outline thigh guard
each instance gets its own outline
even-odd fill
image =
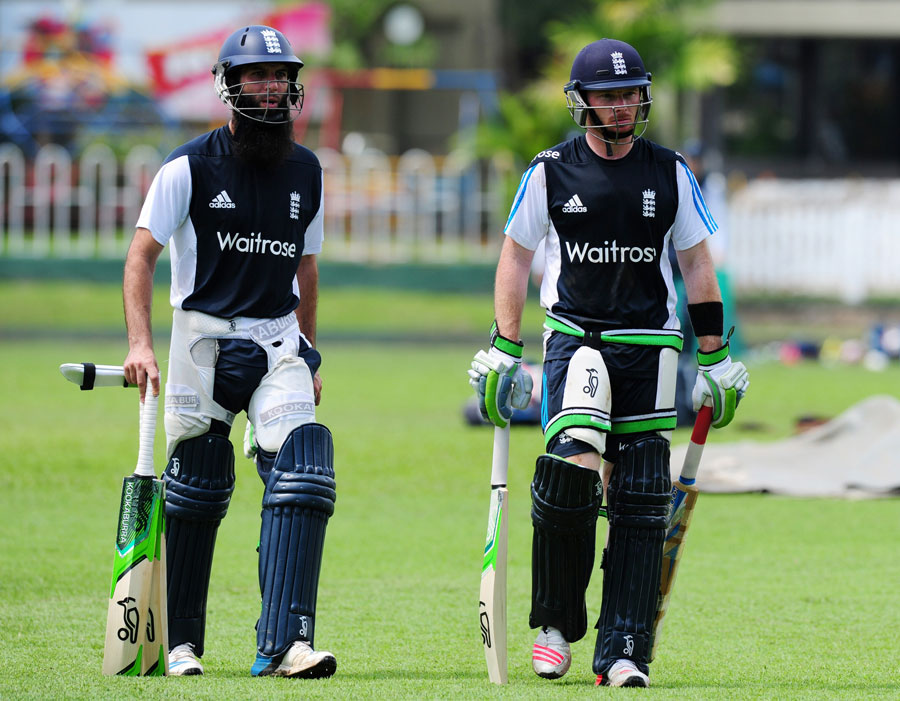
[[[561,433],[589,445],[601,455],[605,452],[606,436],[610,429],[611,392],[609,376],[600,350],[584,345],[576,350],[569,361],[565,381],[561,410],[549,419],[545,427],[545,446],[550,446],[551,441]]]
[[[235,415],[213,400],[216,362],[218,355],[218,346],[215,338],[198,336],[189,323],[190,317],[183,314],[174,314],[173,325],[165,390],[165,407],[164,422],[167,440],[167,456],[172,457],[179,442],[206,434],[209,430],[212,420],[222,421],[230,427]]]
[[[313,423],[315,419],[314,387],[311,370],[303,359],[294,355],[284,355],[277,359],[270,371],[264,376],[259,386],[253,394],[248,407],[248,417],[254,428],[256,442],[260,448],[272,452],[278,451],[294,430],[301,425]]]
[[[198,655],[203,654],[207,596],[217,529],[228,508],[235,483],[233,449],[229,440],[220,435],[209,434],[180,442],[166,467],[164,478],[166,486],[167,571],[169,635],[171,648],[186,641],[194,644]]]
[[[270,658],[280,654],[294,641],[300,639],[313,643],[317,590],[327,521],[333,512],[336,497],[333,464],[333,445],[330,431],[321,424],[309,423],[292,430],[276,456],[273,467],[266,476],[266,485],[263,497],[259,561],[259,576],[262,601],[262,609],[257,628],[257,640],[259,653]]]
[[[585,595],[594,563],[596,524],[602,493],[600,476],[598,472],[564,461],[550,454],[538,457],[532,488],[532,516],[533,526],[531,627],[551,626],[560,630],[567,641],[573,642],[583,638],[587,628]]]
[[[671,490],[671,478],[669,472],[669,442],[658,436],[643,436],[623,446],[608,485],[609,537],[603,560],[604,575],[601,611],[597,624],[598,632],[593,664],[594,673],[603,674],[617,659],[630,658],[642,672],[647,673],[652,626],[657,607],[663,542]]]

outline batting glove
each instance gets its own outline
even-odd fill
[[[503,428],[508,424],[514,409],[524,409],[529,405],[534,382],[529,373],[521,368],[523,344],[506,338],[500,335],[495,322],[492,327],[489,351],[479,350],[472,362],[468,372],[470,384],[474,389],[478,398],[479,409],[483,418],[496,426]]]
[[[712,426],[717,429],[726,426],[732,421],[736,408],[749,387],[749,374],[742,362],[732,362],[729,352],[729,346],[727,341],[722,347],[707,353],[697,350],[698,368],[698,375],[692,393],[693,408],[697,412],[704,404],[712,406]]]

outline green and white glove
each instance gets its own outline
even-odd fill
[[[484,419],[501,428],[508,424],[514,409],[525,409],[529,404],[534,383],[530,374],[522,369],[523,344],[506,338],[499,334],[495,321],[491,330],[490,346],[488,351],[479,350],[472,362],[468,372],[470,385],[475,389],[481,414]]]
[[[732,421],[736,408],[749,386],[749,374],[742,362],[732,362],[729,352],[729,345],[727,341],[720,349],[709,352],[697,351],[698,367],[698,375],[692,393],[693,408],[697,412],[704,404],[712,406],[712,426],[717,429],[726,426]]]

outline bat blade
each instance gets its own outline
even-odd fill
[[[133,676],[166,674],[168,645],[165,576],[165,485],[153,474],[152,461],[153,438],[155,430],[157,398],[148,393],[145,406],[141,413],[140,452],[136,472],[124,478],[120,502],[111,586],[110,590],[102,670],[104,674]]]
[[[155,627],[149,637],[146,629],[150,621],[150,609],[151,591],[154,579],[154,563],[159,561],[160,534],[160,513],[163,507],[162,496],[154,478],[131,475],[124,478],[121,498],[111,587],[108,610],[103,666],[103,674],[137,676],[145,671],[148,637],[156,638]]]
[[[657,613],[651,634],[651,649],[648,661],[655,659],[663,621],[666,615],[679,564],[684,551],[684,543],[699,492],[694,484],[700,460],[710,426],[712,412],[710,407],[703,406],[698,413],[680,477],[673,486],[666,531],[664,539]]]
[[[506,684],[508,680],[507,653],[507,567],[508,527],[507,523],[508,491],[506,487],[508,459],[509,431],[508,427],[495,429],[491,479],[492,485],[486,542],[484,552],[479,602],[480,624],[483,645],[490,681],[495,684]]]
[[[154,498],[158,501],[157,522],[154,529],[156,540],[156,552],[152,564],[147,623],[141,630],[144,635],[144,643],[141,672],[141,676],[166,676],[168,667],[167,589],[165,519],[165,483],[161,480],[154,480]]]
[[[507,622],[506,617],[507,563],[508,532],[506,512],[508,501],[508,489],[499,487],[492,489],[489,515],[488,536],[485,548],[480,591],[480,625],[489,678],[493,684],[507,684]]]

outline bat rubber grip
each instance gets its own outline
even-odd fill
[[[708,405],[703,405],[699,411],[691,435],[691,442],[702,445],[705,444],[711,424],[712,416],[712,407]]]
[[[679,479],[684,485],[692,485],[695,480],[700,460],[710,428],[712,415],[712,408],[705,405],[700,408],[697,416],[686,452],[683,465]]]
[[[491,481],[492,487],[505,487],[507,483],[509,448],[509,425],[503,428],[495,427],[494,432],[492,460]]]
[[[158,397],[152,394],[152,390],[148,387],[144,401],[140,405],[140,418],[139,451],[135,475],[146,477],[156,477],[153,465],[154,459],[154,443],[157,417]]]

